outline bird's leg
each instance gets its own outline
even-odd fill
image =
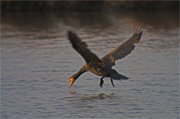
[[[113,86],[114,88],[115,86],[113,82],[113,80],[110,76],[111,83]]]
[[[103,83],[104,83],[103,79],[105,77],[100,78],[100,87],[102,88]]]

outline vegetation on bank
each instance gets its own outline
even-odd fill
[[[125,9],[128,10],[151,10],[168,9],[179,10],[179,1],[124,1],[126,0],[118,1],[110,1],[106,0],[98,1],[85,1],[74,0],[70,1],[1,1],[1,13],[10,12],[14,12],[39,11],[39,12],[44,11],[60,11],[64,10],[83,11],[94,11],[113,10]]]

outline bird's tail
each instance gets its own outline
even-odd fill
[[[118,73],[113,73],[109,76],[114,80],[128,80],[129,78],[125,76]]]

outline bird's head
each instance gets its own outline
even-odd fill
[[[71,81],[69,88],[69,90],[75,81],[74,77],[72,76],[68,79],[70,80],[68,80],[64,83]]]

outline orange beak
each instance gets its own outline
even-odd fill
[[[75,81],[73,77],[69,77],[71,78],[64,83],[66,83],[70,81],[71,81],[69,88],[69,90]]]

